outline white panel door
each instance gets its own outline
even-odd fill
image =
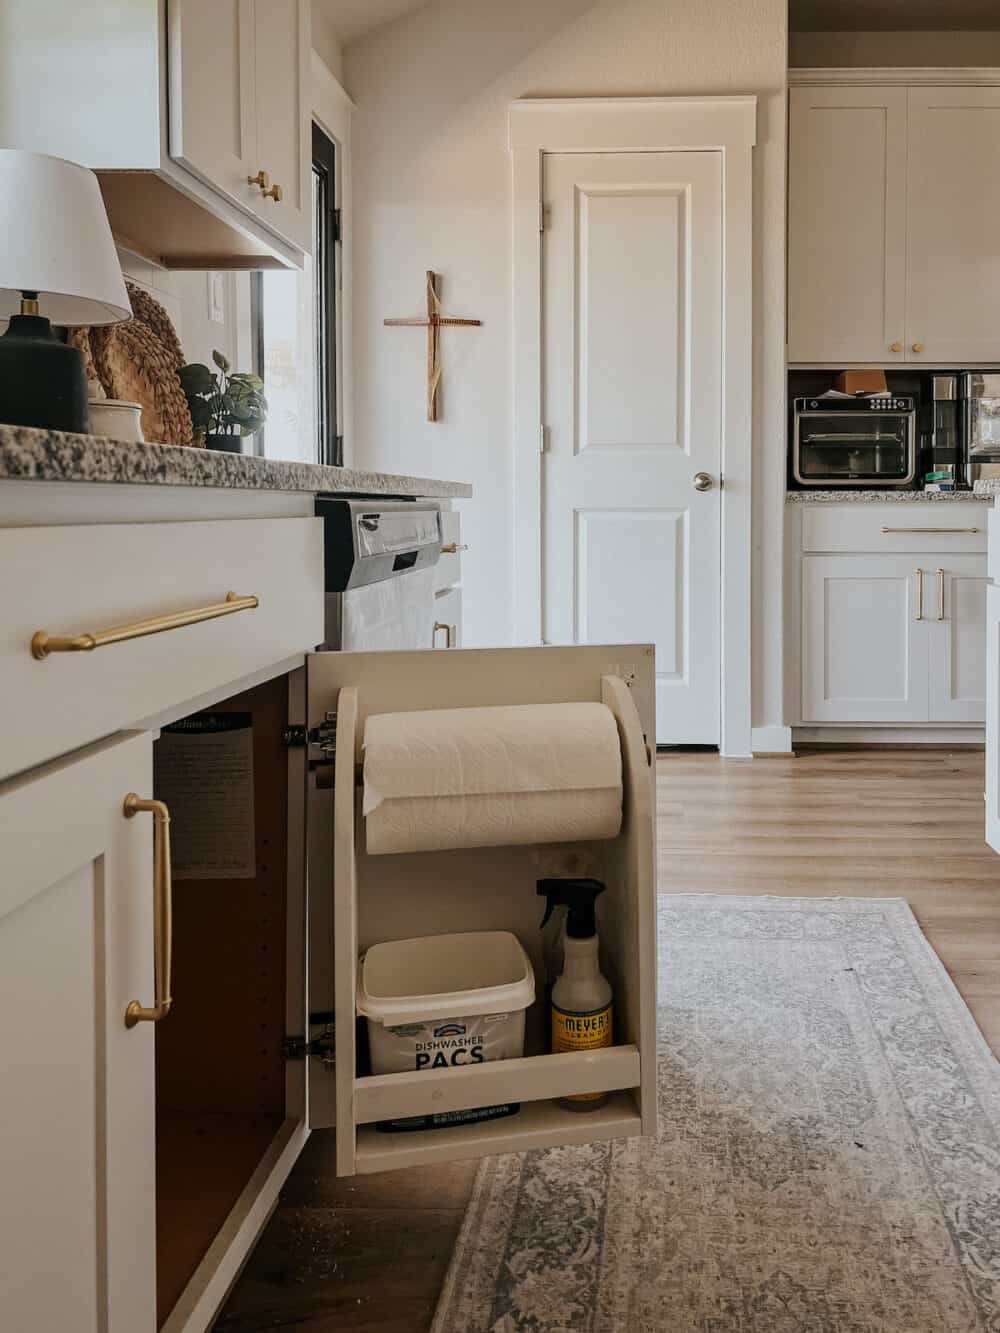
[[[167,11],[169,46],[169,155],[245,207],[258,207],[260,189],[247,183],[247,176],[257,174],[253,0],[169,0]]]
[[[927,597],[930,640],[930,721],[980,723],[985,720],[986,698],[986,602],[988,582],[985,556],[942,556],[932,574],[932,590]]]
[[[883,364],[904,360],[907,122],[907,89],[889,87],[795,87],[789,93],[788,295],[788,360],[795,362],[838,362],[873,361]]]
[[[919,572],[917,559],[904,556],[807,556],[803,558],[802,619],[802,721],[807,722],[926,722],[928,714],[928,670],[927,617],[933,614],[932,569]]]
[[[949,360],[973,364],[1000,360],[997,331],[996,291],[1000,290],[1000,242],[996,225],[1000,210],[1000,88],[951,88],[922,87],[909,89],[909,165],[907,200],[907,303],[906,340],[909,360],[932,366]]]
[[[38,1333],[155,1333],[154,1035],[149,1022],[126,1029],[123,1016],[130,1000],[153,1001],[152,862],[150,816],[124,817],[122,800],[131,791],[151,795],[152,741],[140,734],[27,781],[15,779],[0,788],[0,1175],[0,1326]]]
[[[543,247],[545,456],[543,462],[543,635],[548,643],[650,641],[656,645],[658,742],[718,744],[720,733],[720,638],[721,174],[721,155],[710,152],[559,154],[545,157],[546,228]],[[695,490],[695,473],[706,473],[711,489]]]

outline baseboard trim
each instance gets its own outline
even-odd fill
[[[795,747],[807,745],[880,745],[890,747],[917,746],[954,748],[958,745],[981,749],[985,743],[985,729],[977,726],[961,727],[927,726],[923,727],[889,726],[856,727],[843,726],[805,726],[791,728]]]
[[[753,727],[751,734],[751,748],[754,757],[778,757],[791,756],[793,752],[793,743],[792,728],[781,725]]]

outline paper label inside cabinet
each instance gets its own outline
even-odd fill
[[[174,879],[255,878],[253,732],[251,712],[202,713],[164,727],[154,749],[154,788],[158,798],[166,802],[171,814],[171,847]]]

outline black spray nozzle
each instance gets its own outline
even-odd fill
[[[595,902],[598,895],[605,891],[606,885],[593,879],[542,879],[537,882],[537,894],[546,898],[548,903],[540,926],[545,927],[556,905],[565,905],[568,909],[566,933],[569,938],[589,939],[596,933]]]

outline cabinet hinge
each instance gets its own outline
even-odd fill
[[[336,733],[337,715],[335,711],[327,711],[322,724],[309,730],[303,725],[288,725],[283,732],[283,743],[286,748],[309,748],[309,769],[334,764],[336,754]]]
[[[302,1036],[285,1036],[282,1041],[282,1055],[285,1060],[304,1060],[308,1057],[315,1057],[326,1067],[333,1067],[336,1061],[335,1050],[335,1036],[332,1015],[310,1015],[311,1025],[322,1023],[322,1030],[314,1037],[308,1040]]]

